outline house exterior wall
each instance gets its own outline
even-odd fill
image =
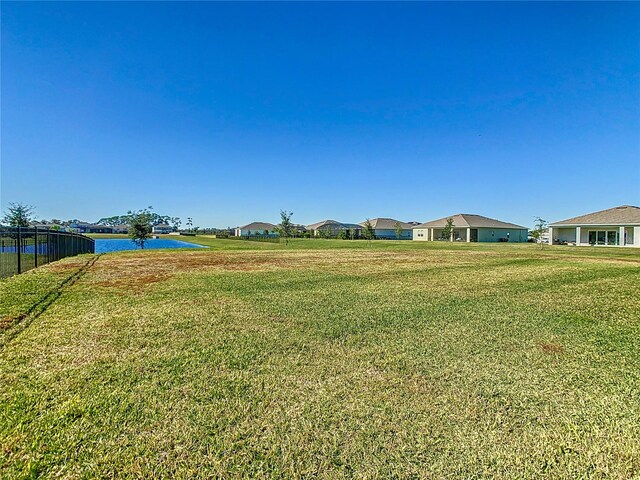
[[[509,242],[526,242],[528,238],[528,229],[477,228],[478,232],[478,242],[498,242],[500,238],[507,238],[507,233],[509,233]],[[431,241],[431,228],[426,228],[422,229],[413,229],[413,240],[422,241]],[[466,242],[468,231],[467,227],[454,227],[453,232],[454,241],[459,241]],[[443,228],[433,228],[433,241],[442,240]],[[474,227],[470,230],[476,230]]]
[[[429,235],[429,229],[413,229],[413,232],[412,239],[416,241],[428,241],[430,240]]]
[[[576,243],[576,245],[585,246],[593,245],[590,241],[590,232],[616,232],[616,239],[617,243],[610,244],[608,234],[604,236],[606,239],[605,244],[600,244],[597,246],[615,246],[640,247],[640,227],[631,226],[609,225],[601,225],[597,226],[591,225],[578,225],[580,226],[560,227],[551,227],[552,237],[549,243],[556,244],[565,242],[570,243]]]
[[[528,229],[504,228],[478,228],[478,242],[497,242],[502,238],[506,239],[508,234],[509,243],[514,243],[526,242],[528,238]]]
[[[552,239],[553,243],[562,242],[570,242],[568,243],[576,242],[576,227],[565,228],[561,228],[557,227],[552,229]]]

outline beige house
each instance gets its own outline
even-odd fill
[[[528,228],[475,214],[458,214],[417,225],[413,227],[413,240],[422,241],[436,241],[440,240],[447,241],[474,242],[526,242],[528,238]],[[453,219],[453,230],[451,238],[444,238],[443,232],[449,218]]]
[[[625,205],[584,215],[553,223],[549,225],[549,244],[559,244],[580,245],[640,247],[640,207]]]

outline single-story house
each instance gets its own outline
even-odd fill
[[[235,229],[235,235],[236,237],[256,235],[264,235],[277,234],[276,229],[276,225],[266,222],[254,222]]]
[[[97,224],[92,224],[85,222],[77,222],[69,225],[69,228],[83,234],[90,233],[99,233],[103,234],[108,233],[108,234],[113,233],[113,227],[107,225]]]
[[[628,205],[621,206],[580,216],[552,223],[549,226],[549,244],[556,244],[640,247],[640,207]]]
[[[341,231],[350,231],[355,236],[359,236],[362,229],[362,225],[348,223],[344,223],[329,219],[307,225],[306,229],[311,232],[313,236],[325,236],[334,237],[338,236]]]
[[[174,231],[173,227],[167,224],[159,224],[157,225],[153,225],[152,229],[152,233],[155,234],[168,234]]]
[[[514,224],[474,214],[458,214],[424,223],[413,227],[413,240],[422,241],[450,240],[466,242],[527,242],[528,236],[528,228]],[[443,231],[449,218],[453,219],[453,227],[452,238],[443,238]]]
[[[124,233],[124,234],[128,233],[128,225],[124,224],[119,224],[121,225],[116,225],[112,227],[113,229],[113,233],[117,233],[120,234]]]
[[[375,238],[380,239],[412,239],[412,231],[413,225],[390,218],[377,218],[369,220],[374,230]],[[397,229],[399,225],[402,231],[398,238]],[[364,230],[366,221],[359,224]]]

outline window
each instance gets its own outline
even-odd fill
[[[588,231],[589,245],[619,245],[619,232],[615,230],[599,231]]]

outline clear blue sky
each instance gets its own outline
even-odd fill
[[[38,218],[77,218],[91,221],[151,205],[159,213],[193,218],[197,226],[234,226],[257,220],[277,222],[280,208],[292,210],[296,222],[309,223],[328,218],[351,222],[377,217],[424,221],[456,213],[476,213],[529,226],[537,214],[551,221],[622,204],[640,204],[640,3],[236,3],[2,3],[2,137],[1,192],[2,209],[10,200],[35,205]]]

